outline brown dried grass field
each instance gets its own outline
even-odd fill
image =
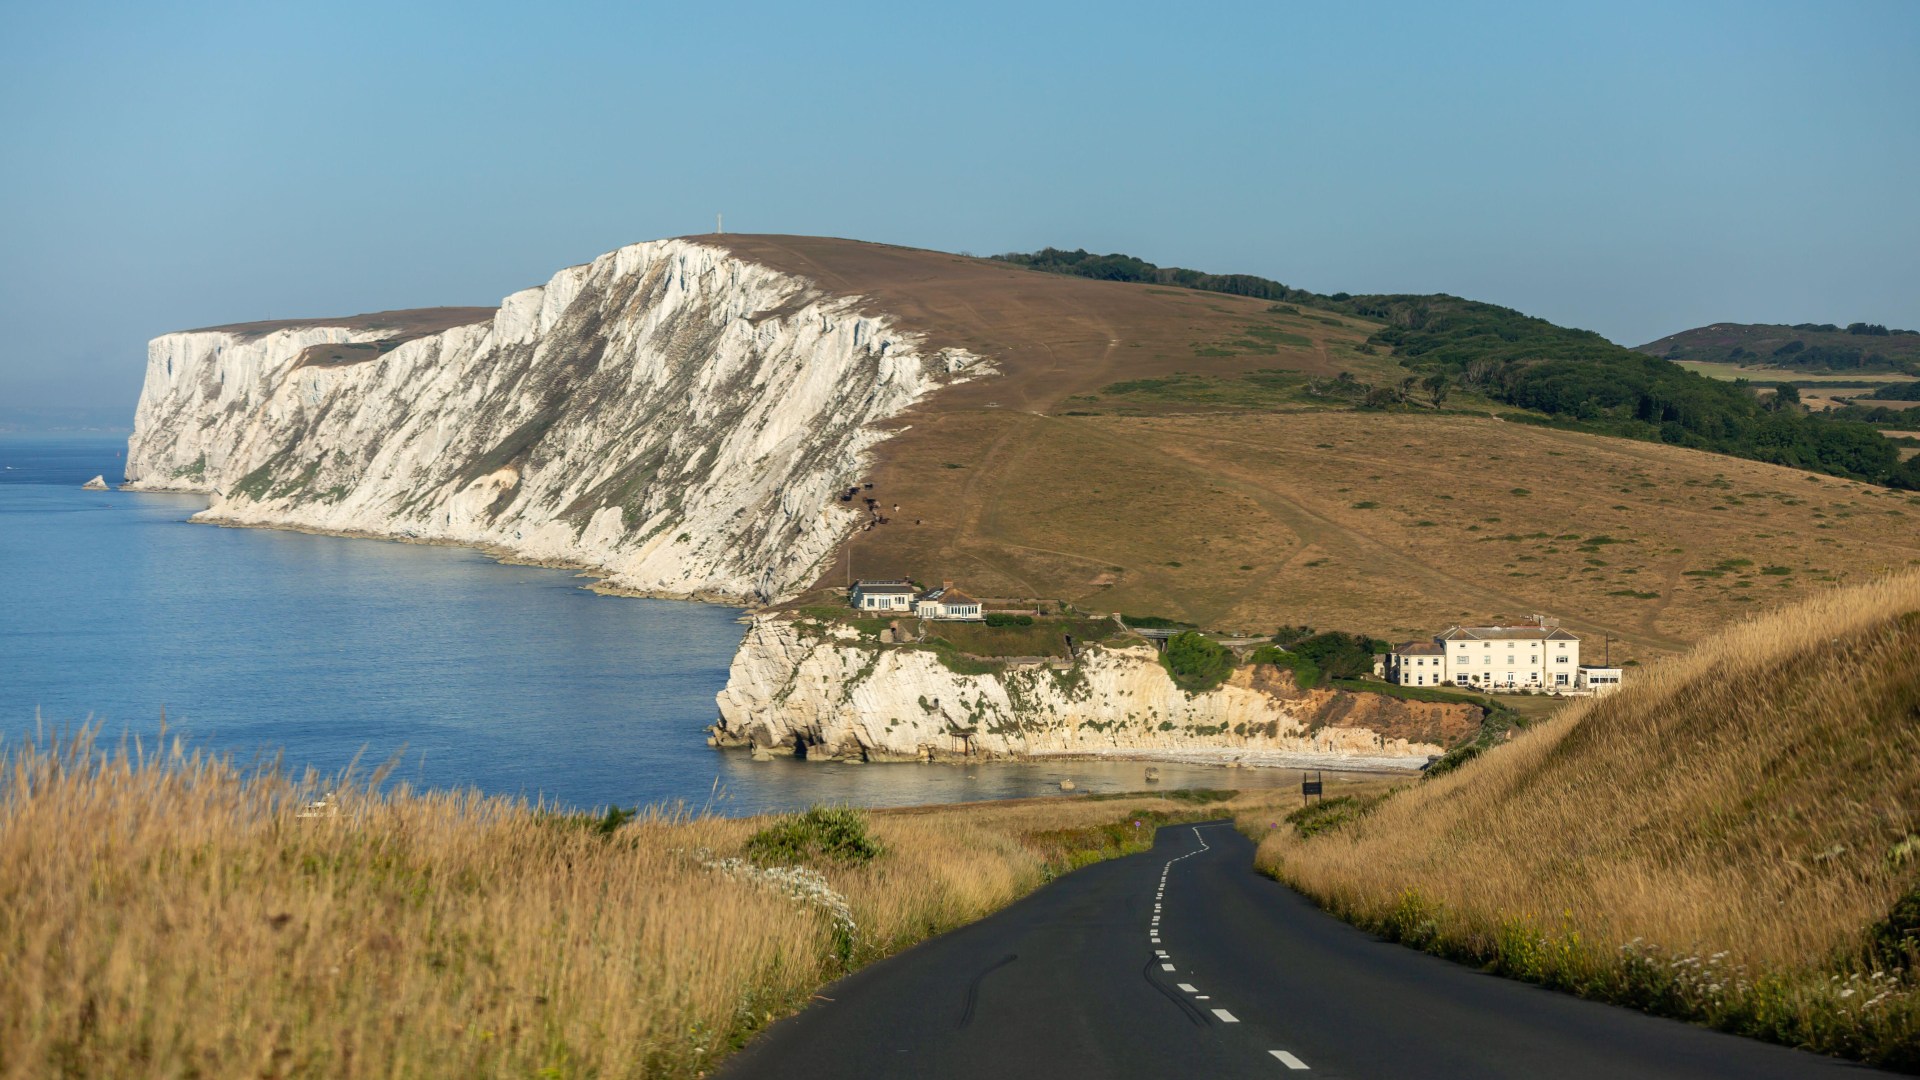
[[[1469,416],[1304,410],[1156,416],[1061,416],[964,411],[941,414],[885,445],[874,490],[902,507],[892,522],[850,540],[853,575],[955,579],[976,596],[1062,598],[1091,613],[1165,614],[1214,628],[1271,633],[1278,624],[1339,627],[1404,641],[1461,622],[1552,613],[1592,639],[1611,635],[1614,661],[1667,655],[1748,613],[1920,560],[1920,498],[1868,485],[1706,453]],[[848,570],[844,560],[820,584],[838,585]]]
[[[891,523],[854,534],[799,604],[823,603],[852,576],[953,580],[980,598],[1065,600],[1090,613],[1162,614],[1216,629],[1262,631],[1302,623],[1406,640],[1459,622],[1552,613],[1589,637],[1612,636],[1614,661],[1670,655],[1740,616],[1920,559],[1920,500],[1909,494],[1709,453],[1502,421],[1514,411],[1462,396],[1447,403],[1461,411],[1359,412],[1297,394],[1298,385],[1345,371],[1382,386],[1407,375],[1390,356],[1365,351],[1375,324],[1239,297],[1052,275],[965,256],[823,238],[726,235],[700,238],[861,298],[939,346],[961,346],[991,358],[1000,373],[943,390],[909,411],[865,478]]]
[[[767,820],[648,815],[605,834],[588,822],[472,795],[344,792],[333,816],[298,817],[319,786],[240,772],[226,762],[174,752],[97,755],[85,741],[60,749],[13,747],[0,776],[0,1076],[669,1076],[698,1074],[761,1025],[798,1007],[822,983],[850,968],[997,909],[1061,871],[1152,833],[1117,824],[1144,813],[1197,817],[1196,802],[1150,796],[1124,799],[1063,798],[873,814],[869,829],[885,851],[866,864],[819,864],[828,892],[781,884],[727,862]],[[846,902],[850,933],[830,909],[834,892]],[[1218,805],[1252,808],[1275,795]]]
[[[1916,942],[1869,950],[1865,931],[1906,897],[1909,923],[1920,915],[1920,574],[1910,571],[1857,587],[1831,591],[1767,617],[1739,624],[1604,699],[1586,701],[1450,775],[1406,787],[1351,823],[1303,840],[1290,831],[1265,837],[1258,858],[1264,868],[1351,920],[1407,942],[1517,976],[1750,1034],[1909,1068],[1920,1068],[1920,996],[1915,993]]]

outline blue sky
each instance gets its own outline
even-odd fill
[[[1505,304],[1633,344],[1711,320],[1878,322],[1920,328],[1920,3],[1320,3],[923,5],[392,3],[97,4],[8,1],[0,41],[0,406],[134,406],[149,336],[198,324],[439,304],[486,303],[627,241],[707,231],[722,210],[730,230],[828,234],[982,254],[1051,245],[1129,252],[1163,264],[1256,273],[1320,291],[1445,291]]]

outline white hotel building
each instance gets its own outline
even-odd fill
[[[1581,666],[1579,636],[1560,627],[1555,620],[1536,617],[1536,621],[1516,626],[1453,626],[1428,642],[1411,642],[1396,647],[1383,658],[1379,673],[1390,682],[1414,687],[1453,684],[1491,691],[1604,692],[1618,688],[1622,672],[1619,668]]]

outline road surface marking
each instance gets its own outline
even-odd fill
[[[1228,1023],[1238,1023],[1239,1021],[1228,1010],[1216,1008],[1212,1010],[1213,1014],[1223,1022]]]
[[[1274,1050],[1269,1053],[1282,1062],[1291,1070],[1309,1070],[1308,1066],[1299,1058],[1287,1051],[1281,1050]]]
[[[1206,995],[1197,995],[1196,1000],[1205,1001],[1210,1000],[1210,996]]]
[[[1177,984],[1178,988],[1184,992],[1191,993],[1197,993],[1197,988],[1191,984],[1181,983]]]
[[[1162,966],[1163,971],[1173,971],[1176,969],[1174,964],[1170,963],[1163,963]]]
[[[1164,950],[1156,950],[1156,954],[1163,959],[1168,958],[1168,953]]]

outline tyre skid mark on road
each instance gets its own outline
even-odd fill
[[[1151,961],[1142,968],[1142,975],[1154,988],[1176,1004],[1195,1026],[1206,1027],[1209,1021],[1206,1016],[1198,1007],[1187,1001],[1185,997],[1167,986],[1156,977],[1153,968],[1155,964]]]
[[[1008,954],[977,974],[969,985],[965,1000],[964,1009],[956,1029],[964,1029],[972,1022],[981,985],[989,974],[1018,960],[1017,954]]]

